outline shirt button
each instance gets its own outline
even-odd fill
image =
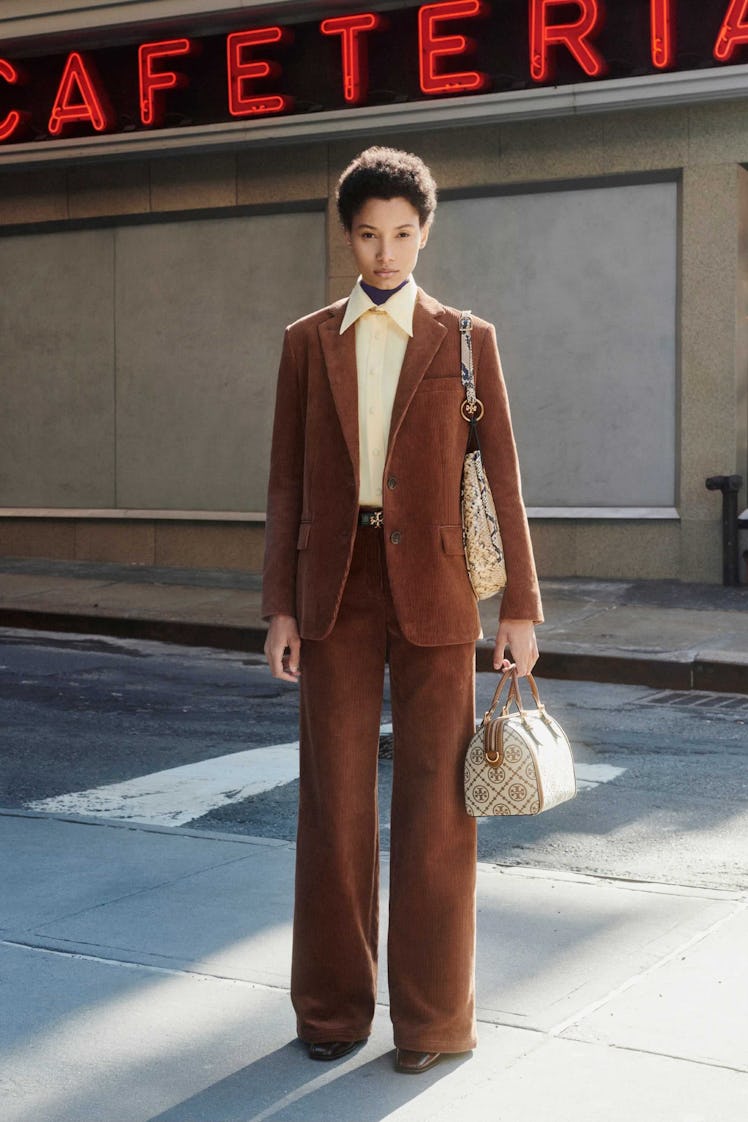
[[[378,457],[381,456],[381,450],[377,448],[376,448],[374,449],[373,450],[373,455]]]
[[[374,406],[370,406],[368,411],[370,415],[374,415],[376,411]]]
[[[401,533],[398,531],[393,531],[390,536],[390,541],[394,544],[399,544],[401,540]]]
[[[388,489],[393,490],[397,487],[397,478],[393,476],[389,476],[387,480],[387,485]]]

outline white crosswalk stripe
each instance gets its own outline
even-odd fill
[[[297,779],[299,774],[299,746],[296,742],[246,750],[164,770],[117,783],[32,801],[26,804],[29,809],[49,813],[111,818],[159,826],[181,826],[221,807],[236,803]],[[578,790],[582,791],[617,778],[626,770],[604,764],[584,764],[576,765]],[[390,723],[381,726],[382,735],[393,731]]]

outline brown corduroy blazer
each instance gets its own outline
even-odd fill
[[[275,614],[296,616],[303,639],[323,639],[333,628],[350,564],[357,529],[359,484],[358,404],[354,329],[340,335],[345,299],[300,320],[286,329],[279,371],[268,492],[262,612],[265,619]],[[399,624],[408,641],[425,646],[470,642],[480,637],[480,620],[464,561],[459,488],[469,428],[459,412],[464,396],[460,375],[459,311],[444,306],[418,289],[412,329],[396,391],[384,470],[384,531],[388,576]],[[540,597],[521,490],[517,456],[494,330],[490,324],[474,316],[473,343],[476,388],[486,412],[478,427],[483,458],[496,505],[505,551],[508,579],[501,606],[501,618],[543,620]]]

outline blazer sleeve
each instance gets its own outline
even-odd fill
[[[483,461],[496,507],[504,550],[507,573],[507,584],[504,590],[500,610],[500,619],[530,619],[536,622],[544,621],[537,575],[521,488],[521,479],[507,393],[502,371],[494,326],[484,321],[481,340],[474,357],[476,391],[485,408],[484,416],[477,426]]]
[[[294,353],[290,332],[286,328],[278,376],[271,453],[267,504],[263,574],[262,617],[266,619],[275,614],[296,616],[296,591],[297,545],[303,498],[304,424],[299,367]]]

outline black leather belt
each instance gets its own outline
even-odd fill
[[[383,511],[371,509],[360,509],[359,513],[358,526],[383,527]]]

